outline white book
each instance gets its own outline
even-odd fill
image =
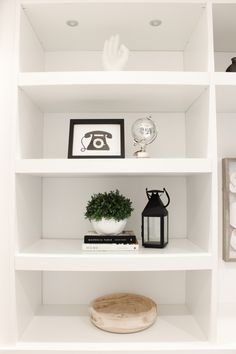
[[[100,244],[82,243],[82,250],[87,251],[128,251],[136,251],[139,249],[139,245],[138,243],[134,244],[116,244],[112,243],[106,244]]]
[[[135,235],[133,231],[131,230],[126,230],[122,231],[120,234],[114,235],[111,236],[128,236],[132,235],[131,236]],[[88,236],[107,236],[103,234],[98,234],[97,232],[93,230],[89,230],[86,234]],[[112,235],[107,235],[110,236]]]

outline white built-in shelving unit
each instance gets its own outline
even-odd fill
[[[12,275],[15,331],[12,335],[15,351],[36,351],[72,353],[120,352],[125,353],[171,352],[181,350],[205,353],[219,344],[224,348],[224,336],[219,340],[217,303],[218,299],[218,203],[217,124],[236,111],[236,74],[223,73],[233,55],[236,29],[236,2],[187,0],[177,1],[108,1],[18,0],[17,5],[18,30],[16,35],[17,81],[17,109],[14,127],[16,136],[14,174],[14,229],[12,252],[14,260]],[[170,195],[170,242],[163,250],[140,248],[139,252],[81,252],[81,239],[90,226],[84,216],[85,204],[93,193],[117,188],[132,199],[135,209],[127,225],[140,239],[141,213],[146,204],[145,187],[158,189],[165,187]],[[116,291],[135,292],[150,296],[158,305],[158,317],[155,325],[143,332],[121,336],[97,330],[88,320],[88,303],[97,296]],[[69,124],[70,118],[125,118],[125,159],[67,159]],[[136,119],[151,114],[159,130],[157,139],[149,148],[151,159],[137,159],[133,157],[134,150],[131,133],[131,125]],[[130,50],[130,58],[126,70],[121,72],[103,72],[101,62],[103,43],[110,35],[120,33],[121,40]],[[149,21],[156,18],[162,19],[162,25],[156,28],[149,25]],[[77,19],[80,26],[71,28],[66,25],[66,20]],[[236,120],[231,116],[229,129],[236,127]],[[227,345],[232,349],[236,341],[233,337]],[[236,147],[234,138],[232,152],[235,156]]]

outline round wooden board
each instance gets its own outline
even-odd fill
[[[90,305],[90,317],[93,324],[99,328],[106,331],[116,333],[131,333],[143,330],[151,326],[155,321],[157,314],[157,307],[154,301],[144,296],[127,293],[116,293],[104,296],[95,299]]]

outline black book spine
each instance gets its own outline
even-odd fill
[[[98,235],[100,236],[85,235],[84,238],[84,243],[89,243],[98,244],[107,243],[126,244],[132,244],[136,243],[136,237],[135,235],[119,236],[112,236]]]

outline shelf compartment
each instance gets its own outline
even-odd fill
[[[149,2],[145,3],[135,2],[125,3],[121,1],[109,3],[102,1],[98,3],[85,2],[61,3],[30,3],[24,2],[20,15],[20,37],[19,46],[21,71],[41,71],[98,70],[102,70],[102,52],[105,40],[113,34],[119,33],[121,41],[130,49],[129,59],[127,65],[127,70],[162,70],[185,71],[208,71],[208,55],[209,39],[205,34],[208,28],[207,12],[203,3],[183,3]],[[72,29],[66,25],[67,18],[77,18],[79,26]],[[150,21],[156,17],[161,19],[164,24],[157,28],[150,26]],[[130,18],[132,18],[132,26],[130,26]],[[51,20],[52,16],[54,20],[52,24]]]
[[[208,337],[211,319],[211,270],[197,270],[179,271],[174,271],[142,272],[58,272],[16,271],[17,308],[18,320],[18,342],[22,345],[26,344],[49,345],[64,344],[82,346],[91,343],[95,345],[99,343],[114,344],[120,342],[121,338],[119,335],[104,332],[98,329],[91,324],[88,317],[88,304],[97,297],[106,294],[121,291],[142,294],[151,298],[158,304],[158,317],[156,323],[145,331],[124,336],[121,341],[132,346],[140,343],[153,344],[163,346],[170,344],[184,344],[200,342],[206,343]]]
[[[116,97],[111,98],[109,89],[105,90],[103,99],[99,101],[100,94],[98,92],[98,99],[93,100],[92,89],[100,91],[100,85],[94,85],[90,92],[91,96],[88,102],[87,112],[81,112],[82,106],[77,107],[78,111],[73,113],[73,104],[68,106],[68,110],[57,113],[58,109],[57,104],[54,108],[55,112],[42,112],[23,90],[18,91],[19,106],[17,144],[17,159],[67,159],[68,153],[69,129],[70,119],[124,119],[125,131],[125,157],[135,160],[133,156],[138,147],[134,147],[131,132],[133,123],[138,119],[150,115],[157,126],[158,133],[157,138],[148,148],[150,156],[156,159],[172,159],[173,165],[178,170],[176,162],[180,162],[180,168],[187,168],[180,159],[187,158],[201,159],[213,157],[213,146],[211,130],[212,120],[209,110],[210,106],[210,90],[200,86],[183,86],[185,93],[178,90],[179,86],[160,85],[165,91],[163,101],[160,105],[156,101],[155,94],[159,95],[158,87],[150,85],[151,94],[146,96],[142,91],[142,85],[136,86],[141,96],[137,97],[131,86],[125,84],[125,89],[118,85],[113,86],[117,92]],[[197,89],[199,96],[194,95],[188,103],[191,107],[182,107],[182,111],[172,111],[172,103],[177,99],[181,105],[185,100],[184,95],[190,93],[192,88]],[[99,105],[99,109],[95,112],[91,112],[94,103]],[[165,101],[167,112],[161,112],[161,106]],[[45,96],[49,103],[55,99]],[[176,97],[173,98],[171,93],[174,88]],[[124,94],[124,98],[120,101],[118,96]],[[157,111],[150,111],[153,104]],[[167,165],[167,169],[173,169],[163,160]],[[69,96],[69,102],[74,98]],[[77,164],[83,164],[78,159]],[[154,160],[160,165],[158,160]],[[44,96],[44,91],[41,87],[42,91]],[[123,92],[127,91],[127,95]]]
[[[236,111],[235,94],[236,96],[236,73],[230,73],[227,72],[223,73],[215,73],[214,76],[214,80],[216,87],[216,104],[217,112],[222,113],[232,113]]]
[[[23,174],[16,174],[16,193],[17,205],[16,212],[18,251],[21,253],[41,239],[82,239],[84,234],[91,230],[91,224],[84,216],[86,205],[92,194],[117,189],[133,201],[134,211],[128,221],[126,229],[133,230],[137,237],[140,238],[141,222],[141,213],[147,203],[145,188],[158,189],[165,187],[170,195],[171,201],[169,208],[169,230],[171,242],[175,242],[178,249],[178,239],[186,238],[191,243],[179,244],[185,254],[188,249],[189,254],[196,252],[205,257],[206,264],[209,268],[208,257],[212,249],[212,230],[211,226],[212,210],[211,204],[212,192],[212,173],[198,173],[189,175],[174,175],[170,174],[147,176],[149,175],[133,176],[122,175],[108,176],[76,176],[70,175],[45,177]],[[200,249],[192,249],[192,243],[197,245]],[[176,253],[174,245],[172,252]],[[146,254],[152,251],[145,250]],[[168,252],[168,248],[162,252]],[[191,259],[189,263],[191,267]]]
[[[122,111],[132,112],[135,106],[136,111],[143,111],[150,112],[154,111],[165,112],[186,112],[191,105],[204,91],[208,87],[209,81],[209,77],[207,73],[155,72],[78,72],[56,73],[23,73],[19,75],[18,85],[43,112],[96,112],[100,111],[109,112],[119,112],[122,106]]]
[[[87,349],[96,350],[100,347],[112,350],[115,349],[127,349],[127,344],[129,349],[140,350],[140,346],[146,350],[163,345],[167,347],[180,342],[188,343],[194,341],[206,341],[206,338],[198,324],[185,305],[158,305],[158,317],[156,323],[146,331],[127,335],[121,337],[119,334],[110,333],[99,330],[90,322],[88,315],[86,315],[87,310],[87,306],[62,306],[55,305],[49,306],[45,305],[40,307],[32,320],[20,338],[18,344],[30,343],[35,342],[38,346],[42,345],[46,346],[49,342],[51,346],[60,344],[60,348],[72,344],[77,350],[86,348]]]
[[[16,161],[15,170],[16,174],[21,174],[41,176],[49,177],[50,176],[84,176],[91,175],[95,176],[114,175],[166,175],[185,175],[211,173],[212,169],[212,161],[208,159],[189,158],[163,159],[148,158],[148,159],[127,158],[125,159],[90,159],[86,160],[80,159],[75,160],[67,159],[24,159]]]
[[[229,82],[230,80],[230,84],[218,84],[216,87],[216,108],[218,113],[235,113],[236,111],[236,104],[235,100],[236,90],[236,75],[233,75],[233,79],[231,81],[230,77],[227,81]],[[231,82],[234,81],[234,83]]]
[[[187,239],[171,239],[167,247],[159,250],[153,249],[146,249],[141,247],[141,240],[139,240],[140,246],[139,251],[113,252],[86,252],[81,250],[82,244],[82,240],[56,239],[41,239],[29,247],[15,255],[15,266],[16,270],[65,271],[144,271],[167,270],[212,269],[213,262],[211,255]]]
[[[213,20],[214,40],[215,62],[215,71],[220,72],[226,72],[227,67],[231,65],[231,58],[235,56],[236,46],[234,38],[235,38],[236,24],[235,25],[236,8],[236,4],[230,1],[224,3],[219,1],[216,2],[220,2],[213,4]],[[231,76],[231,73],[226,73],[230,76]],[[227,21],[224,20],[227,19]]]

